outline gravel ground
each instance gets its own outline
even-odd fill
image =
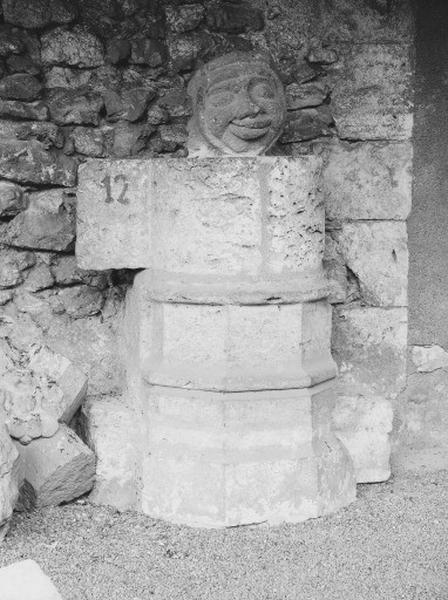
[[[409,474],[383,484],[359,486],[358,501],[335,515],[306,522],[298,525],[244,527],[213,531],[174,526],[130,512],[120,514],[111,509],[91,506],[82,500],[70,505],[15,516],[9,536],[0,548],[0,567],[24,558],[34,558],[51,577],[65,600],[225,600],[229,599],[242,600],[384,600],[448,600],[448,471],[423,475]]]

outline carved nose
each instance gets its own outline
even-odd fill
[[[237,101],[238,103],[238,117],[242,118],[253,115],[258,115],[261,109],[259,105],[252,99],[247,89],[239,92]]]

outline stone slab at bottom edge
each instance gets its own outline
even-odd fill
[[[50,579],[35,561],[29,559],[14,563],[0,569],[0,596],[1,600],[62,600],[62,598]]]

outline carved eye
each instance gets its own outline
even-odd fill
[[[256,98],[267,99],[271,99],[275,98],[276,93],[272,85],[266,82],[259,82],[252,86],[251,94]]]
[[[233,94],[229,91],[219,91],[212,93],[208,96],[208,102],[214,107],[219,107],[224,106],[232,102]]]

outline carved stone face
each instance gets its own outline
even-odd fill
[[[197,129],[196,135],[202,136],[212,147],[226,154],[253,156],[264,153],[277,139],[281,133],[286,111],[284,94],[281,82],[265,60],[258,55],[238,53],[233,53],[209,63],[195,75],[189,87],[193,99],[195,124]]]

